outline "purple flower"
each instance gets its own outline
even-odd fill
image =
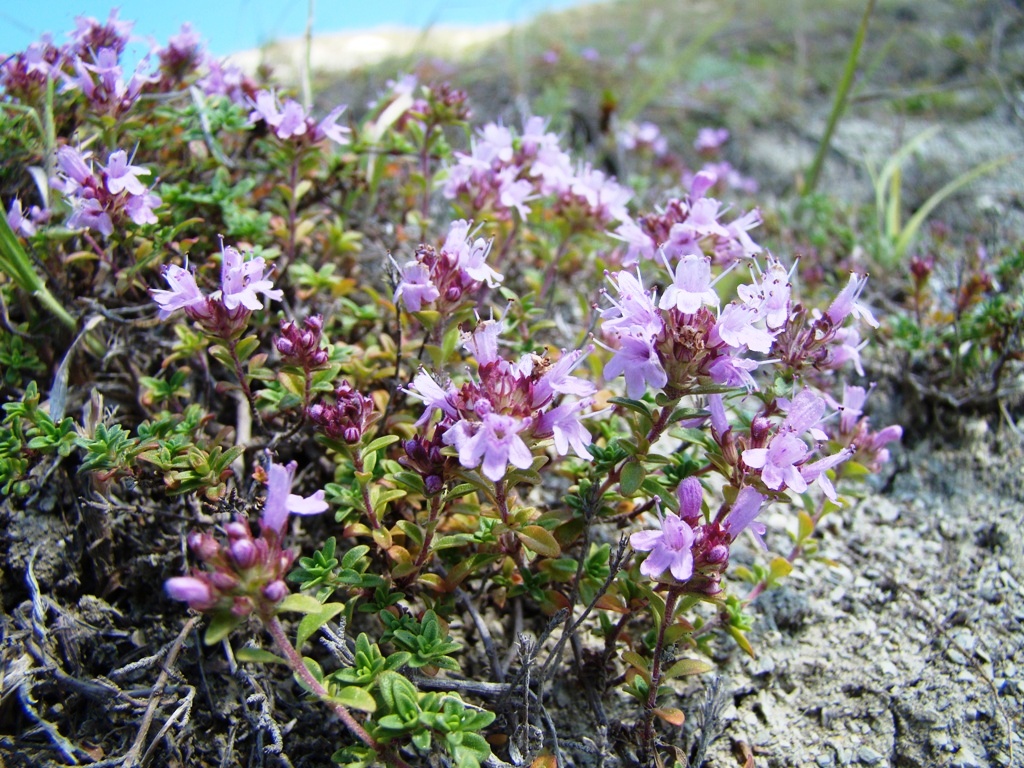
[[[661,531],[640,531],[631,535],[630,544],[636,551],[651,552],[640,566],[640,573],[651,578],[659,579],[667,569],[677,581],[684,582],[693,575],[693,558],[691,550],[695,538],[693,529],[677,516],[672,513],[663,517]]]
[[[142,167],[128,164],[127,153],[123,150],[117,150],[110,155],[106,169],[106,185],[110,193],[115,194],[125,191],[134,196],[144,195],[147,191],[145,186],[137,179],[141,175],[150,175],[151,171]]]
[[[788,431],[796,435],[802,435],[808,431],[815,440],[825,440],[829,436],[817,426],[820,422],[826,407],[826,401],[809,389],[805,388],[798,393],[788,404],[786,417],[781,426],[781,430]]]
[[[535,433],[539,438],[551,433],[553,437],[556,451],[560,455],[565,456],[571,448],[577,457],[590,460],[591,456],[587,448],[592,442],[592,437],[580,420],[580,412],[593,403],[589,398],[575,402],[564,403],[542,414],[535,423]]]
[[[714,152],[720,149],[728,140],[730,136],[728,129],[724,128],[712,128],[706,127],[700,129],[694,142],[694,148],[699,152]]]
[[[151,290],[152,297],[159,307],[159,316],[160,320],[167,319],[176,309],[200,309],[200,305],[205,305],[207,299],[199,289],[192,272],[176,265],[169,265],[164,268],[163,274],[170,286],[170,290]]]
[[[768,354],[774,341],[774,336],[771,332],[758,328],[754,325],[759,320],[757,312],[746,305],[730,304],[723,309],[715,326],[713,335],[717,335],[728,346],[735,348],[745,346],[751,350]]]
[[[136,225],[155,224],[158,220],[153,209],[159,206],[162,202],[161,198],[145,191],[143,194],[137,196],[129,197],[124,205],[125,212]]]
[[[628,271],[621,271],[607,278],[618,289],[618,301],[605,294],[613,306],[602,310],[603,330],[614,335],[639,337],[652,339],[659,335],[664,325],[661,315],[658,311],[654,294],[644,290],[638,271],[637,276]]]
[[[668,383],[668,377],[660,361],[652,343],[641,338],[624,337],[620,339],[620,346],[602,370],[604,378],[610,380],[624,373],[627,393],[630,398],[637,399],[641,398],[649,386],[654,389],[660,389]]]
[[[747,486],[741,489],[733,503],[725,520],[723,527],[733,540],[737,538],[742,531],[749,527],[753,530],[763,547],[764,543],[761,537],[765,530],[764,526],[754,521],[767,498],[751,487]]]
[[[743,462],[749,467],[762,470],[761,477],[766,486],[773,490],[780,490],[783,485],[797,493],[802,493],[807,490],[807,483],[796,465],[804,461],[809,451],[807,445],[791,431],[784,431],[777,434],[770,442],[767,448],[755,448],[744,450],[742,454]]]
[[[261,517],[261,525],[264,530],[276,532],[279,537],[284,533],[289,513],[301,515],[319,514],[327,510],[328,504],[324,501],[325,493],[321,490],[308,497],[304,497],[291,493],[291,487],[297,466],[297,462],[293,461],[286,465],[271,462],[268,470],[267,495]]]
[[[804,481],[817,483],[828,499],[837,503],[837,495],[834,487],[827,475],[827,471],[848,459],[855,452],[853,448],[848,447],[830,456],[825,457],[809,464],[805,464],[798,469]]]
[[[290,99],[284,102],[280,114],[280,118],[275,128],[276,134],[281,140],[304,135],[308,129],[305,110],[298,102]]]
[[[593,351],[595,346],[591,345],[584,349],[570,352],[563,351],[562,357],[548,368],[535,383],[533,393],[533,407],[541,407],[557,394],[568,394],[580,397],[586,397],[593,394],[596,389],[593,383],[583,379],[568,375],[580,365],[588,354]]]
[[[482,473],[495,483],[504,477],[509,463],[521,469],[529,469],[534,458],[519,434],[528,424],[513,417],[486,412],[481,423],[475,426],[464,420],[457,423],[444,434],[444,443],[458,448],[460,463],[467,468],[474,468],[483,463]]]
[[[868,308],[864,306],[857,301],[867,283],[867,275],[851,274],[849,282],[845,288],[839,293],[826,312],[826,317],[835,326],[839,326],[852,314],[865,322],[873,328],[877,328],[879,324]]]
[[[30,237],[36,233],[36,228],[34,223],[28,218],[24,216],[20,199],[15,198],[11,204],[7,216],[7,222],[13,232],[21,234],[26,237]]]
[[[712,288],[713,283],[711,278],[710,259],[702,255],[684,255],[677,261],[672,283],[665,291],[658,306],[663,309],[674,308],[685,314],[692,314],[698,311],[702,305],[718,306],[719,302],[718,294]],[[666,257],[665,264],[671,269]]]
[[[430,272],[427,266],[418,261],[409,261],[402,267],[401,280],[396,288],[393,300],[397,303],[401,298],[410,312],[419,312],[425,304],[430,304],[439,298],[440,294],[437,288],[430,280]]]
[[[235,248],[228,246],[222,248],[222,269],[221,276],[222,294],[221,301],[229,311],[242,306],[249,310],[263,309],[263,305],[256,295],[261,292],[268,300],[282,300],[283,294],[282,290],[272,288],[273,284],[268,278],[270,271],[264,272],[265,264],[263,257],[258,257],[245,261],[241,253]]]
[[[424,413],[416,423],[417,427],[425,424],[430,418],[435,410],[439,410],[446,416],[457,419],[458,413],[451,403],[451,398],[455,394],[453,390],[447,390],[443,388],[425,371],[421,370],[414,378],[407,392],[423,401],[426,407]]]
[[[738,286],[737,292],[744,304],[756,311],[759,317],[765,318],[768,328],[773,329],[782,328],[788,320],[791,289],[788,273],[777,260],[769,258],[768,269],[763,273],[759,284]]]
[[[68,229],[74,229],[80,227],[88,229],[95,229],[108,238],[113,232],[113,223],[109,213],[103,209],[101,202],[94,198],[77,198],[73,203],[73,211],[67,222]]]
[[[338,126],[337,121],[346,108],[343,104],[332,110],[326,117],[317,124],[314,133],[314,139],[318,141],[323,138],[327,138],[340,145],[345,145],[349,143],[351,131],[347,126]]]

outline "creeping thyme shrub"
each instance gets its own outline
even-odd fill
[[[542,116],[527,116],[521,129],[495,122],[471,123],[466,95],[449,85],[395,80],[362,120],[345,123],[343,105],[324,115],[208,56],[189,28],[126,73],[121,64],[131,25],[112,15],[105,23],[83,18],[66,45],[43,39],[2,64],[2,293],[9,315],[2,331],[4,414],[0,427],[0,482],[5,495],[28,500],[60,464],[76,488],[152,495],[146,514],[166,509],[189,554],[165,573],[165,594],[206,618],[206,644],[230,643],[243,663],[283,663],[309,697],[302,706],[324,706],[345,724],[333,760],[347,766],[424,764],[439,752],[460,767],[557,756],[566,749],[545,710],[553,678],[578,675],[585,655],[608,682],[598,695],[633,697],[636,724],[612,746],[652,765],[664,760],[683,716],[672,681],[713,670],[713,643],[734,643],[750,653],[751,602],[786,576],[801,557],[819,557],[819,521],[847,506],[846,488],[884,463],[902,430],[869,421],[862,358],[877,321],[865,296],[867,276],[840,272],[804,294],[789,255],[767,253],[755,240],[762,213],[728,202],[728,194],[756,188],[717,156],[728,131],[701,130],[695,147],[707,162],[695,171],[668,161],[665,137],[650,123],[626,127],[620,140],[631,167],[647,170],[642,204],[630,186],[568,152]],[[764,553],[744,568],[730,563],[736,541],[747,535]],[[769,531],[761,520],[767,507],[791,511],[788,530]],[[68,382],[91,398],[86,417]],[[514,623],[534,632],[513,640]]]

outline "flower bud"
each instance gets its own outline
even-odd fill
[[[170,598],[186,602],[194,609],[200,611],[209,609],[215,602],[215,596],[209,583],[202,579],[194,577],[176,577],[166,580],[165,589]]]
[[[222,571],[214,571],[206,574],[214,588],[222,592],[234,589],[239,585],[239,581],[237,577],[232,574]]]
[[[256,562],[257,556],[257,549],[254,543],[248,538],[234,540],[230,545],[230,553],[233,560],[239,569],[248,569]]]
[[[254,607],[251,599],[247,597],[241,596],[235,598],[231,609],[231,613],[238,617],[245,617],[252,613],[253,607]]]
[[[705,555],[705,559],[707,563],[715,565],[721,564],[727,561],[729,556],[729,549],[727,546],[719,544],[709,548]]]
[[[238,539],[251,537],[248,527],[243,523],[237,520],[229,523],[225,526],[225,531],[231,541]]]
[[[446,301],[454,303],[460,299],[462,295],[462,289],[457,286],[451,286],[446,290],[445,297]]]
[[[435,495],[441,492],[444,484],[442,478],[437,475],[430,475],[425,478],[425,490],[430,495]]]
[[[752,447],[762,447],[766,444],[771,428],[771,421],[766,417],[762,415],[758,415],[752,421],[750,431],[751,433]]]
[[[282,355],[287,357],[295,354],[295,346],[289,339],[282,337],[275,338],[275,346]]]
[[[198,532],[194,532],[188,535],[187,543],[189,547],[200,561],[205,562],[216,556],[219,551],[220,547],[217,541],[214,537]]]
[[[284,581],[277,580],[265,586],[261,590],[264,597],[272,602],[279,602],[290,593]]]

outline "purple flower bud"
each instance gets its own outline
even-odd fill
[[[211,583],[217,590],[224,591],[228,591],[232,590],[238,586],[239,582],[238,578],[232,574],[222,571],[213,571],[207,575]]]
[[[421,461],[426,459],[426,452],[421,445],[421,441],[417,438],[413,438],[403,442],[403,447],[408,457],[415,461]]]
[[[237,520],[229,523],[225,526],[225,531],[229,538],[232,540],[243,538],[249,538],[249,531],[247,526],[243,523]]]
[[[236,597],[231,608],[231,613],[238,617],[245,617],[252,613],[253,607],[254,607],[251,599],[247,597]]]
[[[304,324],[307,328],[315,333],[321,332],[323,328],[323,315],[317,314],[306,318]]]
[[[325,349],[319,349],[311,355],[311,360],[315,366],[321,366],[326,365],[329,360],[329,352]]]
[[[430,495],[435,495],[441,492],[444,484],[442,478],[437,475],[430,475],[425,478],[425,490]]]
[[[769,419],[761,415],[757,415],[752,421],[751,426],[751,434],[752,444],[756,446],[763,446],[768,439],[771,427],[771,423]]]
[[[462,289],[457,286],[451,286],[446,290],[445,295],[445,299],[449,302],[454,302],[458,301],[461,297],[462,293]]]
[[[284,581],[277,580],[263,587],[262,592],[263,596],[272,602],[279,602],[290,593]]]
[[[254,543],[250,539],[244,538],[232,542],[230,546],[230,554],[236,565],[241,569],[248,569],[256,562],[257,556],[257,549]]]
[[[703,489],[697,477],[687,477],[680,484],[677,490],[677,494],[680,506],[680,517],[692,526],[699,521],[703,496]]]
[[[352,426],[345,428],[343,433],[345,441],[350,444],[355,444],[359,442],[361,434],[361,430],[357,427]]]
[[[202,579],[194,577],[172,577],[165,582],[165,590],[170,598],[186,602],[194,609],[200,611],[209,609],[215,602],[215,596],[209,583]]]
[[[285,356],[291,356],[295,354],[295,346],[289,339],[282,337],[275,338],[275,345],[279,352]]]
[[[705,559],[707,563],[717,565],[726,562],[729,556],[729,550],[728,546],[719,544],[712,547],[705,553]]]

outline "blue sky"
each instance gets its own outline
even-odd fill
[[[112,7],[120,7],[120,19],[135,21],[135,35],[154,37],[161,45],[187,21],[204,37],[212,53],[220,55],[255,47],[274,38],[301,35],[305,28],[308,0],[128,0],[118,3],[107,0],[1,0],[0,5],[0,52],[9,53],[20,51],[46,31],[52,33],[57,44],[65,41],[64,34],[74,28],[74,17],[80,15],[106,19]],[[581,4],[579,0],[368,0],[314,0],[314,28],[315,32],[332,32],[370,28],[384,24],[399,24],[422,28],[434,23],[469,24],[523,20],[542,11]]]

